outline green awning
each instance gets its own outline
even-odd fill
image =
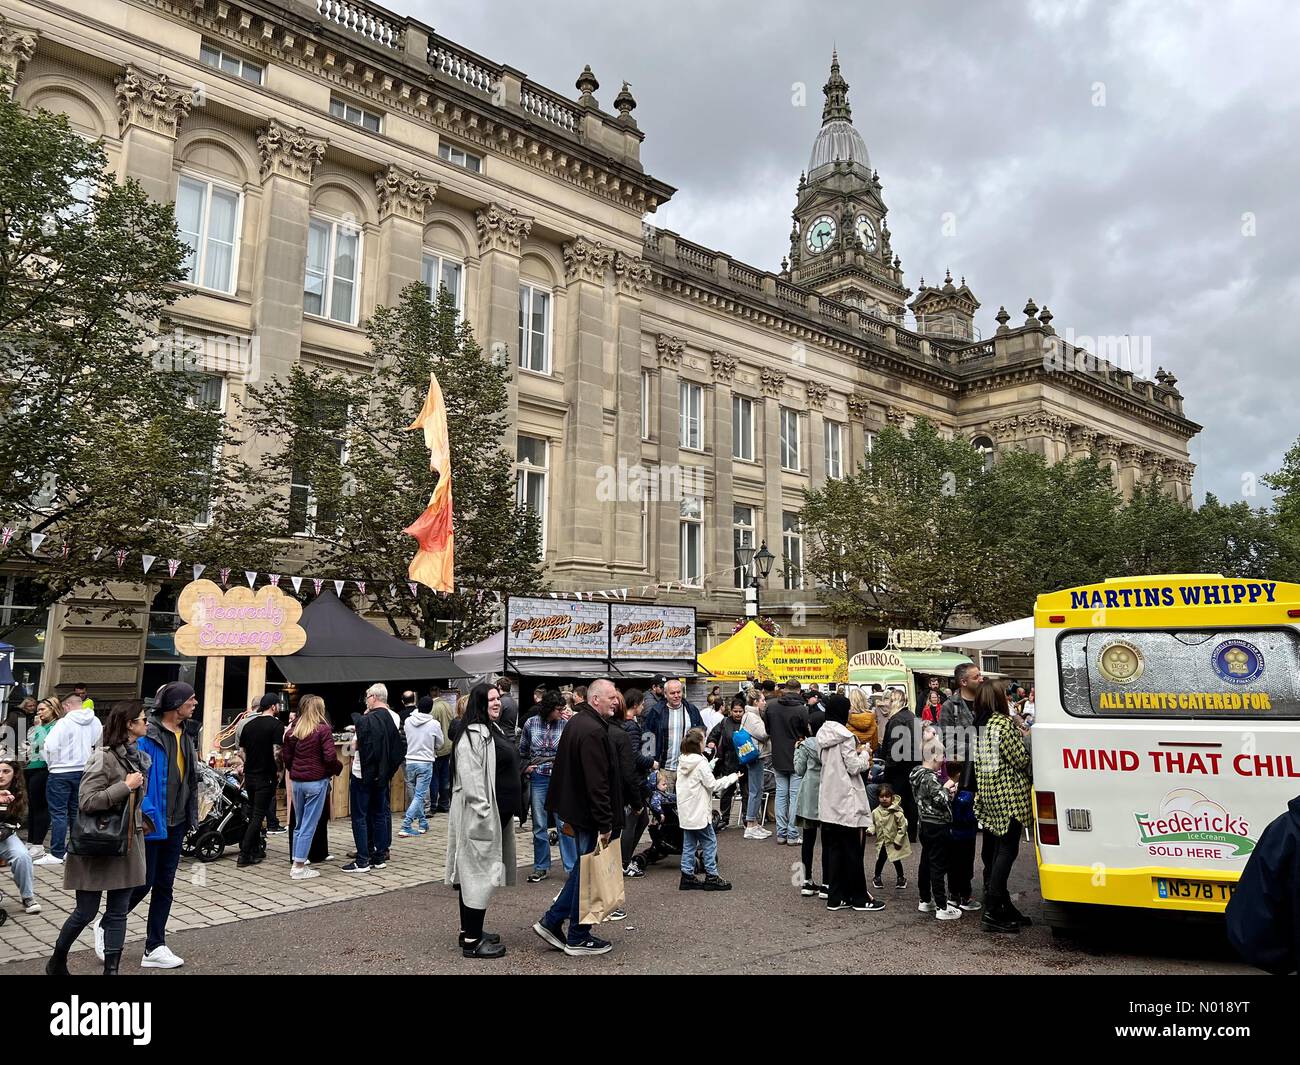
[[[935,674],[940,676],[951,675],[959,665],[971,664],[971,658],[954,652],[919,652],[899,651],[899,656],[910,669],[917,673]]]

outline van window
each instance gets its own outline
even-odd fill
[[[1112,630],[1064,633],[1057,645],[1063,708],[1074,717],[1092,717],[1230,719],[1300,719],[1300,637],[1294,629],[1279,628],[1228,630]]]

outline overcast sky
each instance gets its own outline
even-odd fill
[[[881,178],[891,232],[909,287],[941,280],[945,268],[965,277],[982,304],[977,322],[987,338],[1000,303],[1018,320],[1027,296],[1050,306],[1058,334],[1135,337],[1134,348],[1178,376],[1187,415],[1206,428],[1191,444],[1197,493],[1264,503],[1269,493],[1250,496],[1251,480],[1275,469],[1300,431],[1292,417],[1300,307],[1299,90],[1294,52],[1300,37],[1300,5],[1285,3],[1089,2],[1085,0],[962,3],[916,0],[910,3],[736,2],[621,4],[567,0],[562,6],[499,0],[470,5],[388,0],[389,8],[419,17],[442,34],[569,97],[583,64],[590,63],[601,84],[596,98],[609,111],[622,79],[632,83],[646,171],[680,189],[649,221],[765,269],[777,269],[788,243],[795,188],[818,129],[831,48],[837,46],[855,120]]]

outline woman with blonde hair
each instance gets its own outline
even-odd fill
[[[301,699],[295,724],[285,735],[282,756],[290,784],[293,808],[298,812],[296,830],[291,838],[290,845],[293,862],[291,878],[296,880],[313,878],[320,875],[318,870],[308,868],[308,853],[328,795],[330,778],[342,771],[323,699],[315,695],[306,695]]]
[[[28,739],[28,759],[25,770],[28,804],[28,843],[42,848],[50,822],[46,793],[48,777],[48,765],[44,756],[44,742],[62,713],[62,705],[56,698],[46,698],[38,704],[36,711],[36,724]]]
[[[873,752],[880,746],[875,712],[871,707],[867,694],[859,687],[854,687],[849,691],[850,713],[846,725],[859,744]]]

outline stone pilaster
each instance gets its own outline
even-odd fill
[[[614,257],[615,305],[617,328],[613,384],[615,392],[614,452],[615,462],[622,457],[629,466],[640,465],[640,399],[642,290],[649,279],[649,269],[638,259],[617,252]],[[613,535],[610,554],[615,569],[643,573],[650,568],[650,560],[642,556],[641,500],[630,498],[628,493],[620,493],[614,508]]]
[[[763,369],[760,374],[763,396],[760,407],[762,432],[761,454],[764,478],[764,510],[761,528],[756,528],[756,543],[766,542],[777,558],[766,588],[781,588],[782,520],[784,506],[782,486],[783,482],[780,449],[780,426],[781,394],[784,383],[784,373]]]
[[[710,523],[714,550],[712,562],[704,566],[705,572],[713,572],[734,564],[734,549],[732,529],[734,513],[734,484],[732,382],[737,365],[735,357],[715,350],[711,356],[713,391],[712,441],[714,466],[713,519]],[[714,587],[726,590],[732,583],[720,575],[713,580]]]
[[[866,421],[869,410],[869,400],[865,394],[855,393],[848,397],[846,403],[849,415],[849,420],[845,443],[847,450],[844,461],[845,474],[855,474],[865,458],[866,450]]]
[[[1122,443],[1119,448],[1119,470],[1120,488],[1125,498],[1130,497],[1140,480],[1139,466],[1140,454],[1141,449],[1131,443]]]
[[[426,208],[434,202],[438,186],[437,182],[418,172],[408,171],[395,165],[391,165],[375,174],[375,182],[379,212],[379,264],[385,275],[379,290],[379,302],[392,307],[398,303],[401,291],[408,284],[420,280],[423,251],[423,231]]]
[[[1075,459],[1092,457],[1096,448],[1099,435],[1097,431],[1085,426],[1071,425],[1069,429],[1069,438],[1070,458]]]
[[[808,406],[807,419],[807,440],[805,444],[807,455],[806,467],[809,471],[811,486],[820,486],[827,478],[827,459],[825,441],[825,420],[822,412],[829,391],[826,386],[814,381],[808,381],[805,386],[806,397]]]
[[[119,113],[119,129],[122,141],[120,177],[136,179],[151,198],[164,203],[172,201],[173,158],[180,124],[193,108],[193,89],[170,80],[166,74],[152,74],[128,64],[124,72],[115,82],[115,95]]]
[[[658,478],[661,484],[667,481],[677,482],[669,475],[679,464],[680,415],[679,370],[685,344],[680,337],[660,333],[656,338],[656,354],[659,366]],[[675,493],[661,492],[657,500],[652,499],[649,510],[651,515],[657,515],[657,546],[655,578],[660,581],[680,579],[680,545],[679,540],[680,500]]]

